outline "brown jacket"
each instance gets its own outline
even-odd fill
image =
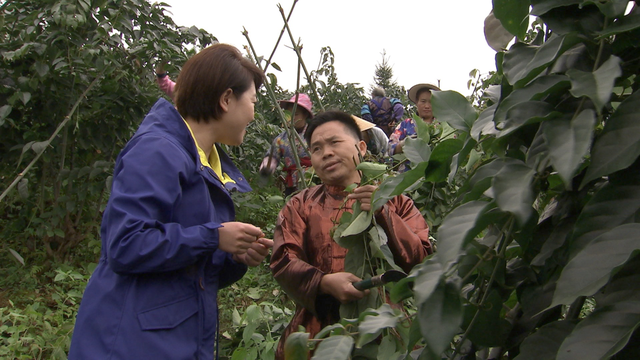
[[[340,246],[332,239],[331,230],[344,209],[350,209],[354,201],[350,199],[343,208],[344,199],[347,194],[340,189],[331,186],[319,185],[303,191],[292,197],[279,214],[274,235],[274,246],[270,264],[273,275],[285,292],[296,301],[298,306],[291,322],[282,335],[276,354],[277,359],[284,359],[284,342],[287,336],[298,329],[299,325],[303,325],[313,338],[323,327],[339,321],[339,302],[331,296],[319,293],[321,277],[325,274],[344,271],[344,262],[347,249]],[[388,244],[393,254],[396,264],[408,273],[413,266],[421,262],[432,250],[429,238],[429,230],[424,218],[408,197],[400,195],[386,203],[375,221],[385,229],[388,239]]]

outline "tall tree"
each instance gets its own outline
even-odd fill
[[[389,58],[384,48],[381,54],[382,58],[382,61],[376,65],[375,74],[373,78],[374,82],[370,89],[371,90],[376,87],[380,87],[384,89],[387,95],[387,96],[400,99],[406,106],[407,95],[404,86],[398,85],[393,75],[393,69],[389,62]]]

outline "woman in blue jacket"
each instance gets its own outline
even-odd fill
[[[253,120],[256,92],[263,82],[263,73],[231,45],[217,44],[200,51],[183,66],[176,87],[176,108],[162,98],[155,104],[116,161],[110,198],[104,213],[101,229],[102,249],[100,260],[87,286],[77,319],[68,359],[212,359],[217,357],[217,291],[242,278],[248,266],[256,266],[264,259],[273,244],[256,226],[235,221],[234,207],[230,191],[249,191],[251,187],[217,144],[238,145],[242,143],[247,124]]]

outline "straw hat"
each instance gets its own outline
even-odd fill
[[[417,96],[418,91],[423,89],[426,88],[432,91],[442,91],[439,87],[432,84],[426,83],[421,83],[413,86],[408,90],[408,96],[410,100],[414,103],[417,103]]]
[[[352,115],[350,116],[354,119],[358,126],[360,130],[361,131],[365,131],[372,128],[376,126],[374,123],[367,121],[359,117]]]
[[[301,107],[307,111],[309,115],[309,118],[311,118],[315,115],[313,115],[312,107],[312,103],[308,95],[303,93],[301,93],[297,95],[298,98],[297,105]],[[279,103],[281,107],[286,103],[287,104],[293,104],[296,102],[296,95],[293,95],[290,100],[280,100]]]

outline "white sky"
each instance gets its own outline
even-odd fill
[[[330,46],[334,52],[336,72],[341,83],[359,83],[367,93],[372,82],[376,65],[382,61],[381,53],[385,49],[397,83],[408,88],[417,83],[426,82],[437,84],[439,79],[442,90],[455,90],[466,96],[472,92],[467,87],[470,71],[477,68],[484,74],[495,69],[495,53],[486,43],[483,30],[484,20],[492,8],[492,0],[298,0],[289,24],[295,40],[301,39],[304,61],[309,71],[317,69],[321,47]],[[283,22],[275,0],[162,0],[171,6],[170,11],[176,24],[183,26],[196,26],[204,29],[216,36],[220,42],[232,44],[241,49],[247,42],[241,31],[246,28],[259,56],[269,57],[283,26]],[[297,60],[286,31],[273,59],[282,69],[282,73],[270,68],[283,88],[293,91],[296,85]],[[293,1],[280,2],[287,15]]]

